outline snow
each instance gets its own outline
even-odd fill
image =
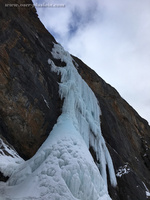
[[[60,96],[64,101],[62,109],[62,114],[60,115],[49,136],[33,157],[29,160],[19,165],[14,171],[7,183],[0,184],[0,199],[23,200],[29,200],[33,199],[44,200],[110,200],[110,196],[108,195],[106,166],[107,164],[109,170],[110,180],[113,186],[116,186],[116,178],[111,158],[106,146],[104,139],[101,133],[99,117],[101,113],[96,97],[92,91],[82,79],[73,65],[71,56],[58,44],[54,44],[52,54],[55,59],[60,59],[66,63],[66,67],[59,67],[55,66],[52,60],[48,59],[52,71],[61,74],[61,82],[59,85],[59,90]],[[96,154],[99,166],[97,167],[89,151],[91,145]]]
[[[49,109],[50,109],[49,105],[47,101],[44,97],[45,96],[41,95],[42,96],[45,103],[48,108]]]
[[[146,186],[144,182],[142,182],[146,190],[146,198],[149,198],[150,196],[150,192]]]
[[[18,155],[16,151],[9,146],[1,139],[0,140],[0,171],[5,177],[6,175],[6,177],[11,175],[16,167],[21,163],[24,162],[22,158]]]
[[[146,196],[147,198],[150,197],[150,192],[148,191],[146,191]]]
[[[119,170],[118,168],[116,176],[118,177],[122,177],[124,175],[129,173],[130,171],[130,167],[129,169],[128,164],[124,164],[126,165],[119,167]]]

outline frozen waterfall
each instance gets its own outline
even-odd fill
[[[29,160],[19,165],[6,184],[0,184],[0,192],[1,196],[0,199],[23,200],[21,199],[30,200],[34,199],[41,200],[107,200],[111,199],[108,193],[107,186],[107,180],[106,165],[108,166],[111,185],[116,186],[116,179],[111,158],[106,146],[104,139],[101,133],[99,115],[100,117],[100,108],[94,94],[78,73],[72,62],[72,58],[69,53],[65,51],[59,44],[54,44],[54,47],[51,52],[53,57],[66,63],[66,67],[57,67],[51,59],[47,59],[52,71],[61,74],[61,81],[59,84],[59,90],[60,96],[63,100],[62,114],[60,115],[49,136],[34,156]],[[92,147],[96,153],[97,159],[99,162],[99,170],[96,165],[89,151],[89,147]]]
[[[66,63],[66,67],[56,67],[52,61],[48,59],[48,61],[52,66],[53,71],[61,74],[61,83],[59,84],[60,90],[59,92],[62,99],[64,98],[64,103],[62,112],[67,115],[71,118],[76,129],[81,135],[89,149],[90,145],[96,153],[97,159],[100,162],[99,167],[102,177],[107,185],[106,165],[108,165],[109,172],[111,184],[116,187],[116,178],[111,158],[107,148],[103,137],[101,133],[100,122],[100,116],[101,112],[99,107],[98,102],[92,90],[88,87],[87,83],[83,80],[74,66],[72,60],[72,58],[68,52],[64,51],[63,47],[59,44],[55,44],[53,49],[52,54],[55,59],[60,59]]]

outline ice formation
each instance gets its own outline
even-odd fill
[[[28,200],[32,199],[45,200],[111,200],[110,196],[108,195],[107,184],[106,164],[109,170],[110,180],[113,186],[116,186],[116,179],[112,162],[100,129],[100,109],[96,98],[94,94],[85,82],[81,78],[73,64],[71,56],[58,44],[54,44],[52,52],[53,57],[66,63],[66,67],[56,67],[52,60],[48,59],[52,72],[53,71],[61,74],[61,82],[59,85],[60,95],[64,102],[62,108],[62,112],[49,136],[34,156],[29,160],[18,166],[6,184],[0,185],[0,194],[3,190],[2,199],[21,200],[23,199]],[[97,167],[89,151],[91,145],[96,154],[99,166]]]
[[[55,44],[53,49],[52,54],[55,59],[60,59],[66,63],[66,67],[56,67],[53,62],[48,61],[52,66],[52,70],[56,72],[61,74],[61,82],[59,85],[61,98],[64,99],[63,111],[62,112],[67,114],[73,121],[74,125],[76,129],[82,136],[87,146],[87,148],[92,147],[96,153],[97,159],[99,162],[99,168],[106,185],[107,185],[106,163],[109,170],[110,180],[113,186],[116,186],[116,179],[112,162],[110,155],[107,148],[103,137],[101,133],[100,122],[100,114],[101,114],[99,105],[97,100],[92,90],[88,86],[78,73],[72,62],[72,58],[69,53],[65,51],[59,44]]]

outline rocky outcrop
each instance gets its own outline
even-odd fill
[[[5,7],[5,2],[2,0],[0,2],[0,67],[0,138],[3,138],[16,149],[20,156],[26,159],[32,157],[46,138],[52,129],[57,119],[61,112],[62,103],[59,98],[58,89],[58,84],[60,77],[51,71],[47,62],[48,58],[52,59],[56,66],[66,66],[60,59],[54,59],[51,54],[52,47],[55,40],[45,28],[39,20],[34,7]],[[113,200],[142,200],[146,199],[146,190],[145,185],[150,190],[150,127],[146,120],[142,119],[138,114],[126,101],[122,99],[118,92],[101,78],[91,69],[76,57],[73,56],[75,66],[82,77],[92,89],[97,97],[102,111],[101,120],[101,128],[108,148],[112,157],[117,177],[118,184],[117,188],[112,188],[109,184],[109,191]],[[24,3],[33,4],[30,0],[25,1],[17,0],[12,0],[11,3]],[[94,150],[90,148],[91,153],[96,161]],[[4,180],[4,176],[0,173],[1,180]]]

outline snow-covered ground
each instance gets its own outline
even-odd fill
[[[18,155],[16,151],[9,146],[1,139],[0,140],[0,172],[2,172],[4,176],[8,177],[11,176],[11,175],[15,169],[18,165],[24,162],[22,158]]]
[[[55,44],[52,53],[53,57],[66,63],[66,67],[56,67],[52,60],[48,59],[48,62],[52,71],[61,74],[61,82],[59,85],[60,91],[59,91],[61,98],[65,100],[63,104],[62,112],[49,136],[34,156],[29,160],[19,165],[14,172],[6,184],[1,182],[0,187],[0,200],[30,200],[34,199],[43,200],[108,200],[112,199],[108,196],[107,181],[106,164],[109,170],[110,180],[113,186],[116,186],[116,179],[112,162],[103,137],[101,133],[99,115],[100,117],[100,109],[96,98],[94,94],[88,86],[82,79],[73,65],[72,59],[68,52],[66,52],[59,44]],[[97,159],[99,162],[99,166],[97,167],[89,151],[91,145],[96,153]]]

